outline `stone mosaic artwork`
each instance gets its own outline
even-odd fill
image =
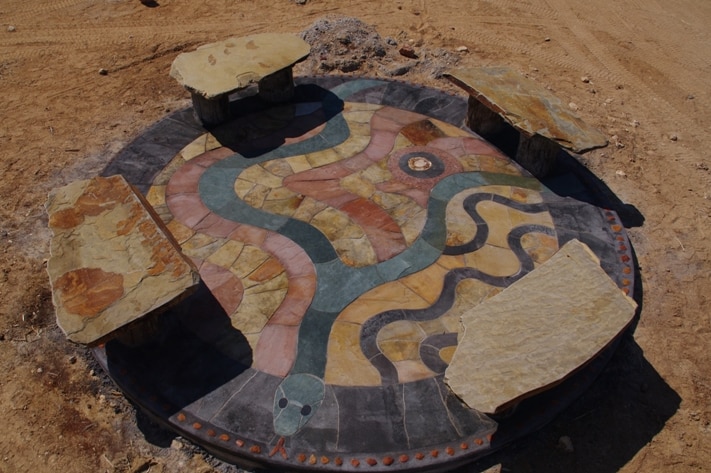
[[[153,126],[127,147],[104,169],[104,175],[120,174],[142,191],[204,281],[197,292],[163,316],[157,337],[141,346],[128,346],[115,339],[94,351],[124,393],[164,424],[228,461],[287,470],[374,471],[439,469],[469,462],[543,425],[589,385],[611,355],[615,342],[562,384],[522,402],[515,413],[502,418],[469,408],[444,384],[444,374],[456,350],[462,314],[499,293],[550,259],[566,243],[576,238],[593,250],[603,270],[625,294],[633,287],[632,252],[617,214],[593,205],[587,187],[572,175],[564,177],[571,190],[563,198],[486,142],[462,127],[467,108],[466,99],[425,88],[379,80],[324,77],[298,79],[293,103],[268,106],[252,95],[232,97],[232,121],[207,130],[195,121],[190,110],[177,112]]]

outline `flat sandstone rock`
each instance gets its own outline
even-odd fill
[[[96,343],[118,329],[148,314],[183,295],[198,284],[199,276],[193,265],[181,253],[178,246],[144,201],[120,175],[75,182],[50,193],[46,206],[53,235],[48,269],[58,325],[71,341],[86,344]]]
[[[290,34],[265,33],[233,38],[203,46],[194,51],[180,54],[174,61],[171,68],[170,75],[189,91],[209,99],[218,97],[226,93],[246,87],[278,71],[292,66],[309,55],[310,45],[297,36]]]
[[[581,242],[574,240],[565,245],[548,261],[497,295],[472,309],[461,317],[464,330],[453,358],[445,374],[445,382],[469,407],[485,413],[497,413],[527,397],[557,384],[594,357],[626,328],[634,316],[636,303],[624,294],[600,267],[597,257]]]
[[[561,147],[580,153],[607,145],[607,139],[601,132],[590,126],[568,109],[560,100],[541,85],[505,67],[479,67],[448,71],[445,75],[449,80],[461,87],[472,97],[480,102],[526,136],[539,135],[555,142]]]

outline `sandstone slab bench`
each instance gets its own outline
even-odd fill
[[[481,67],[446,72],[445,77],[465,90],[469,95],[469,105],[467,117],[467,126],[475,132],[483,136],[499,132],[507,123],[520,133],[519,145],[515,160],[537,177],[543,177],[549,173],[561,148],[577,153],[581,153],[607,145],[607,139],[602,133],[586,124],[555,96],[542,86],[507,68],[501,67]]]
[[[276,103],[288,101],[293,97],[294,89],[292,66],[307,57],[310,52],[310,45],[300,38],[290,34],[267,33],[233,38],[201,46],[197,50],[178,55],[172,64],[170,75],[191,93],[196,115],[204,125],[217,125],[230,119],[228,95],[257,83],[260,97],[269,102]]]
[[[498,294],[466,312],[461,317],[464,332],[445,375],[445,382],[469,406],[482,412],[493,414],[509,413],[520,401],[555,386],[583,367],[609,345],[628,327],[634,316],[637,305],[634,300],[624,294],[599,265],[599,260],[587,246],[577,240],[571,240],[546,262]]]
[[[129,343],[138,342],[146,335],[156,314],[170,303],[188,295],[199,284],[199,275],[192,263],[183,256],[178,245],[144,199],[120,175],[106,178],[100,177],[89,180],[75,182],[50,193],[46,207],[53,236],[51,243],[51,255],[47,265],[58,325],[71,341],[94,346],[116,336]]]

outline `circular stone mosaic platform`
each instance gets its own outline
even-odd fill
[[[475,459],[545,424],[588,386],[612,354],[613,345],[562,384],[520,403],[514,412],[495,418],[468,408],[445,385],[442,377],[456,347],[461,313],[497,293],[537,267],[573,238],[584,242],[597,254],[605,271],[625,290],[632,287],[630,246],[616,214],[574,198],[558,196],[485,141],[462,128],[467,101],[432,89],[378,80],[327,77],[298,79],[294,103],[269,108],[254,97],[232,97],[235,119],[208,132],[193,120],[191,110],[180,111],[153,126],[125,149],[105,168],[103,175],[121,174],[142,191],[199,271],[204,282],[198,292],[161,317],[155,339],[134,348],[113,340],[94,352],[124,393],[159,421],[223,459],[249,466],[268,466],[286,470],[371,471],[446,469]],[[585,186],[572,175],[561,178],[583,194]]]

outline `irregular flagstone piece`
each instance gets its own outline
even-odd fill
[[[71,341],[87,344],[97,343],[118,329],[145,316],[197,287],[199,276],[192,263],[183,256],[177,244],[158,218],[154,216],[148,203],[119,175],[76,182],[51,192],[46,206],[53,235],[48,269],[58,324]]]
[[[451,81],[465,90],[471,97],[502,118],[519,131],[529,137],[536,135],[552,140],[562,147],[580,153],[607,145],[607,139],[601,132],[589,126],[562,104],[560,100],[539,84],[527,79],[516,72],[504,67],[479,67],[446,72],[445,76]]]
[[[203,46],[194,51],[180,54],[173,62],[170,75],[187,89],[208,99],[216,98],[228,92],[247,87],[276,72],[292,66],[309,55],[310,45],[295,35],[287,34],[266,33],[232,38]]]
[[[624,294],[599,266],[599,260],[586,245],[573,239],[548,261],[497,295],[465,313],[461,318],[464,331],[451,363],[445,372],[445,383],[471,408],[488,413],[499,413],[522,399],[555,385],[593,358],[626,328],[634,316],[636,303]]]

